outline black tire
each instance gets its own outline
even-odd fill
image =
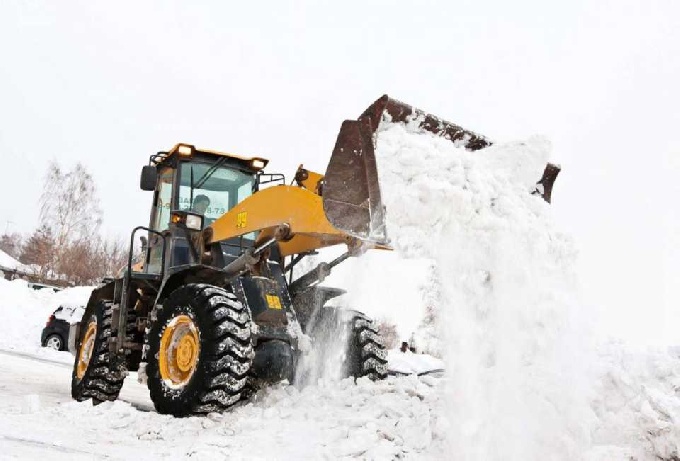
[[[387,353],[384,343],[376,326],[373,321],[361,315],[353,316],[352,323],[352,327],[347,354],[347,374],[356,378],[363,377],[367,377],[373,380],[381,380],[387,378]]]
[[[52,333],[46,337],[42,347],[50,348],[58,351],[62,351],[66,350],[66,345],[64,340],[61,335],[56,333]]]
[[[240,400],[253,359],[253,354],[250,311],[231,293],[225,289],[205,284],[190,284],[179,288],[170,294],[162,306],[157,306],[150,317],[150,325],[146,335],[147,383],[154,406],[159,413],[181,416],[224,411]],[[180,317],[190,317],[193,327],[197,330],[200,346],[191,373],[185,382],[173,385],[161,376],[160,349],[163,335],[174,319]]]
[[[72,375],[71,392],[74,399],[80,401],[92,399],[93,404],[116,400],[123,385],[124,379],[127,373],[124,364],[112,363],[108,348],[108,340],[111,336],[112,306],[110,302],[100,301],[92,307],[88,307],[82,319],[79,338],[76,344],[76,353]],[[83,375],[78,376],[78,367],[81,355],[85,352],[82,343],[88,331],[88,327],[92,322],[96,322],[96,331],[92,345],[92,352]]]
[[[383,342],[377,329],[372,321],[357,311],[339,309],[332,307],[322,307],[315,312],[313,318],[309,323],[306,333],[312,336],[314,352],[303,359],[303,366],[298,377],[299,382],[312,382],[319,376],[336,376],[336,369],[342,378],[351,377],[358,378],[366,376],[373,380],[385,379],[387,375],[387,353]],[[344,351],[341,363],[337,363],[337,350]]]

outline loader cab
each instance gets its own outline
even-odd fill
[[[268,162],[260,158],[250,158],[208,150],[200,150],[188,144],[178,144],[169,151],[159,153],[151,157],[149,166],[143,169],[141,183],[142,189],[154,191],[149,227],[153,231],[162,233],[163,237],[150,232],[144,272],[160,273],[163,251],[163,239],[166,247],[165,258],[165,268],[199,263],[200,256],[195,249],[201,246],[202,231],[238,203],[253,194],[257,186],[257,174]],[[243,237],[254,241],[255,235]]]

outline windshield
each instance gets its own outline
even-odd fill
[[[227,166],[222,166],[225,159],[221,158],[212,163],[186,162],[181,165],[179,196],[179,209],[197,212],[205,216],[204,224],[206,227],[237,204],[252,194],[255,178],[253,174],[240,171]]]

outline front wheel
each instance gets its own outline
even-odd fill
[[[106,401],[116,400],[120,392],[127,372],[124,364],[113,361],[109,351],[108,342],[112,334],[111,326],[113,309],[110,302],[100,301],[87,309],[83,317],[80,334],[76,346],[76,353],[72,376],[72,396],[75,400],[83,401],[91,398],[94,404]]]
[[[55,333],[50,335],[46,338],[43,346],[55,350],[60,351],[64,350],[64,341],[60,335]]]
[[[149,330],[146,336],[147,382],[151,397],[157,412],[179,416],[224,411],[240,400],[252,362],[253,354],[250,312],[233,294],[222,288],[204,284],[189,284],[172,292],[162,306],[158,306],[151,315]]]

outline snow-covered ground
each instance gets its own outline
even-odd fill
[[[640,350],[599,337],[579,296],[574,244],[554,226],[550,206],[530,193],[548,157],[550,145],[540,137],[470,153],[430,134],[415,133],[407,126],[385,124],[379,136],[379,168],[394,252],[372,252],[343,266],[328,280],[350,290],[340,302],[395,321],[404,340],[415,330],[442,353],[445,376],[391,377],[383,382],[320,381],[303,388],[282,384],[260,392],[253,400],[228,413],[201,418],[176,419],[153,413],[144,388],[134,381],[134,373],[127,379],[120,401],[94,406],[69,400],[70,367],[4,353],[0,362],[0,436],[6,457],[49,457],[53,459],[129,458],[143,453],[144,458],[239,459],[316,459],[354,457],[363,459],[570,460],[677,460],[680,455],[680,359],[665,350]],[[40,305],[39,293],[27,295],[26,287],[0,280],[0,307],[10,325],[24,325],[0,340],[0,348],[34,353],[42,323],[56,306]],[[418,374],[420,366],[435,365],[435,359],[390,351],[391,367],[403,366]],[[420,322],[427,310],[434,311],[437,323],[423,327]]]
[[[80,287],[68,288],[56,293],[51,290],[34,290],[29,288],[26,281],[18,279],[11,282],[0,278],[0,310],[5,321],[3,325],[11,325],[11,328],[4,328],[0,338],[0,350],[18,351],[63,361],[71,359],[62,354],[40,347],[40,335],[51,314],[61,305],[85,305],[93,287]]]
[[[0,339],[0,441],[3,448],[2,459],[35,459],[40,457],[69,460],[101,458],[112,459],[129,459],[145,452],[144,459],[228,459],[320,459],[344,456],[385,459],[401,456],[416,456],[426,451],[436,434],[436,404],[440,379],[428,376],[390,377],[387,381],[376,384],[366,380],[317,383],[302,389],[283,384],[261,392],[250,402],[224,415],[213,414],[206,418],[177,419],[155,413],[146,386],[138,383],[136,373],[131,373],[125,382],[119,401],[94,407],[88,402],[80,403],[70,400],[70,383],[73,358],[72,354],[39,347],[40,333],[47,319],[57,306],[84,304],[92,287],[80,287],[56,293],[29,289],[25,281],[0,281],[0,307],[8,324],[25,327],[9,329]],[[402,374],[428,371],[426,356],[390,351],[400,359],[395,362]],[[436,358],[428,358],[439,368]]]
[[[3,459],[36,459],[40,457],[57,460],[102,459],[129,459],[139,457],[143,459],[330,459],[355,456],[371,459],[391,459],[401,456],[415,458],[426,451],[441,430],[433,410],[437,406],[439,380],[429,377],[390,378],[377,384],[364,379],[355,384],[349,380],[306,387],[299,390],[292,386],[279,385],[259,393],[252,401],[225,414],[212,414],[205,418],[176,419],[153,412],[145,387],[136,382],[134,374],[127,378],[119,401],[93,406],[88,402],[78,403],[70,400],[70,366],[50,364],[0,353],[0,372],[4,379],[0,392],[0,441]]]

